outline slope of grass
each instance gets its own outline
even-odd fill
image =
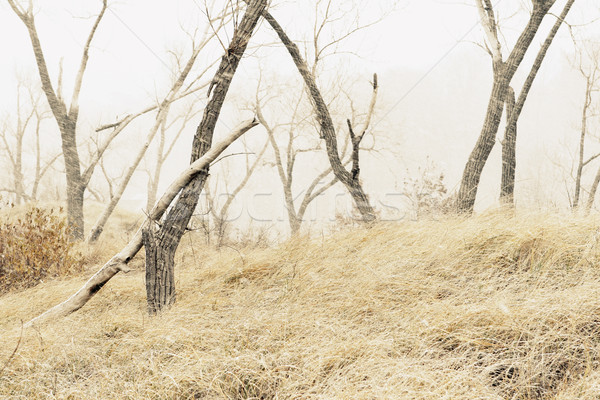
[[[146,314],[142,269],[116,277],[82,310],[66,318],[23,333],[20,348],[0,376],[0,398],[47,399],[553,399],[597,399],[600,395],[600,235],[598,218],[541,214],[511,215],[492,212],[469,219],[454,217],[416,223],[380,224],[372,228],[341,232],[323,240],[297,239],[267,250],[204,249],[193,236],[184,238],[177,260],[178,302],[167,314],[151,319]],[[86,278],[81,277],[43,283],[38,287],[0,297],[0,370],[21,336],[21,323],[71,294]]]

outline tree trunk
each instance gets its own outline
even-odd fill
[[[157,237],[158,230],[155,227],[151,226],[143,231],[143,242],[145,247],[146,261],[146,287],[148,312],[151,316],[156,314],[165,307],[172,305],[175,301],[174,262],[175,249],[167,249],[167,251],[161,251],[163,241]]]
[[[182,191],[176,202],[165,218],[159,229],[150,233],[150,228],[146,228],[145,237],[149,240],[144,244],[153,248],[151,253],[153,264],[146,264],[146,285],[148,294],[153,295],[148,297],[148,309],[151,314],[159,312],[171,305],[175,297],[174,287],[168,296],[164,295],[156,297],[156,290],[174,280],[172,276],[174,269],[174,256],[180,241],[187,227],[199,200],[199,196],[208,175],[208,166],[190,182]],[[225,98],[236,70],[259,19],[267,4],[267,0],[253,0],[248,6],[242,20],[235,30],[229,48],[224,56],[209,88],[209,94],[210,98],[205,109],[202,121],[198,127],[193,141],[191,159],[192,163],[205,154],[211,147],[214,130]]]
[[[500,199],[503,204],[514,205],[514,190],[515,182],[516,160],[516,149],[517,123],[509,124],[515,111],[515,93],[513,89],[509,87],[509,91],[506,103],[507,119],[507,126],[502,144],[502,165],[501,188]]]
[[[506,62],[499,60],[494,62],[494,81],[483,127],[475,146],[466,164],[457,198],[457,209],[461,212],[472,213],[474,206],[477,192],[483,169],[494,145],[502,114],[505,100],[509,85],[527,50],[531,44],[544,17],[554,2],[554,0],[534,2],[534,9],[526,27],[521,34]]]
[[[70,235],[73,240],[82,240],[84,237],[84,221],[83,214],[84,194],[85,188],[82,181],[79,155],[77,150],[76,131],[76,122],[72,121],[69,117],[64,117],[59,123],[62,140],[62,150],[65,166],[67,190],[67,217],[70,230]]]
[[[581,184],[583,169],[587,163],[584,159],[585,153],[585,141],[588,129],[588,115],[592,102],[592,94],[594,87],[594,81],[589,77],[587,77],[586,84],[586,88],[584,105],[582,109],[582,117],[579,147],[579,156],[575,182],[575,190],[572,208],[577,208],[579,204],[581,189]]]

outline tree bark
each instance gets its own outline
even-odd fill
[[[208,166],[186,186],[158,229],[147,227],[145,237],[149,240],[144,244],[152,248],[151,254],[153,263],[146,265],[148,311],[152,314],[159,312],[171,305],[175,295],[174,289],[166,283],[174,281],[172,276],[174,269],[174,257],[180,241],[198,204],[199,196],[208,175]],[[230,45],[222,59],[218,69],[208,89],[210,98],[205,109],[202,121],[198,127],[193,141],[191,159],[192,163],[206,153],[211,147],[214,130],[225,98],[234,75],[260,17],[267,5],[267,0],[255,0],[250,2],[240,23],[235,30]],[[166,291],[160,291],[167,286]]]
[[[514,205],[514,193],[516,162],[516,149],[517,123],[509,124],[515,111],[515,104],[516,102],[514,90],[509,86],[509,90],[506,103],[507,119],[507,126],[502,144],[502,165],[501,188],[500,199],[503,204]]]
[[[506,62],[494,58],[494,81],[482,130],[464,170],[457,198],[457,208],[459,212],[472,213],[474,206],[477,192],[483,169],[494,146],[503,111],[506,95],[512,79],[517,69],[521,63],[537,32],[542,21],[556,0],[534,1],[533,11],[527,25],[521,34]]]
[[[128,272],[128,264],[142,247],[143,243],[142,233],[151,221],[158,221],[183,188],[187,186],[197,175],[202,173],[229,145],[257,124],[254,120],[245,122],[220,142],[213,146],[206,154],[191,165],[173,182],[154,206],[147,219],[138,230],[136,234],[131,240],[119,253],[114,256],[98,271],[74,294],[66,300],[50,309],[28,322],[25,326],[28,327],[68,315],[80,309],[113,277],[121,271]]]

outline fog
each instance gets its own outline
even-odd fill
[[[485,37],[474,1],[393,0],[332,0],[330,18],[319,39],[319,46],[344,37],[324,50],[317,69],[318,83],[330,105],[341,143],[347,134],[346,121],[355,109],[356,123],[360,124],[369,105],[373,73],[378,73],[379,92],[371,126],[363,144],[372,150],[361,152],[361,181],[383,219],[412,218],[404,191],[404,182],[427,168],[443,177],[449,193],[457,192],[465,164],[481,130],[492,85],[492,63],[484,43]],[[169,2],[139,1],[111,1],[90,49],[90,58],[81,93],[78,138],[84,164],[94,151],[94,141],[102,141],[108,131],[95,133],[96,129],[161,101],[175,78],[178,66],[191,52],[190,37],[199,37],[208,28],[205,2],[200,0]],[[595,0],[577,0],[567,20],[572,29],[563,25],[550,49],[532,89],[519,122],[515,202],[520,208],[568,208],[574,188],[573,171],[577,156],[586,81],[578,70],[577,46],[599,44],[600,23],[596,21],[600,8]],[[216,138],[221,137],[245,119],[253,117],[257,95],[270,99],[263,112],[273,125],[282,124],[277,141],[286,149],[286,128],[299,97],[301,119],[299,145],[308,151],[299,153],[292,187],[298,199],[314,177],[329,166],[301,80],[289,56],[267,24],[261,21],[236,74],[217,127]],[[63,91],[68,104],[88,31],[100,7],[100,1],[59,1],[34,3],[36,22],[52,81],[57,85],[61,62],[63,70]],[[6,2],[0,2],[0,27],[3,60],[0,64],[0,124],[6,133],[16,124],[17,82],[29,82],[40,93],[39,78],[27,30]],[[282,186],[274,162],[273,148],[268,147],[257,169],[233,203],[229,216],[240,230],[251,222],[287,233],[287,219]],[[221,203],[245,175],[247,162],[251,162],[268,140],[265,128],[258,126],[226,152],[231,155],[213,166],[208,189]],[[311,62],[315,59],[313,36],[327,12],[327,1],[273,2],[270,9]],[[165,163],[160,180],[159,193],[188,165],[191,141],[208,96],[203,89],[173,105],[173,117],[192,105],[197,112],[186,126]],[[104,167],[108,176],[117,183],[155,120],[151,113],[137,119],[112,143],[105,156]],[[322,229],[339,214],[351,214],[352,203],[344,186],[338,183],[311,204],[305,217],[305,229]],[[518,0],[495,1],[505,56],[509,53],[528,18],[531,2]],[[495,146],[484,170],[475,208],[480,211],[499,204],[502,125]],[[155,139],[127,189],[119,206],[141,213],[146,205],[147,170],[153,170],[157,143]],[[233,32],[232,20],[200,54],[193,70],[196,74],[219,59]],[[61,158],[43,179],[40,200],[52,201],[64,198],[65,183]],[[518,92],[555,17],[549,15],[544,22],[512,84]],[[43,148],[46,159],[60,151],[60,135],[55,121],[51,117],[42,123]],[[90,202],[108,200],[109,184],[98,167],[90,185],[97,196],[87,193]],[[590,118],[586,153],[589,157],[600,150],[597,118]],[[10,163],[5,150],[0,158],[5,173],[0,176],[0,188],[11,185]],[[583,177],[584,190],[589,187],[599,165],[591,162]],[[31,139],[26,145],[26,174],[32,170]],[[209,14],[233,5],[225,0],[212,3]],[[558,0],[552,10],[557,15],[566,2]],[[209,81],[215,69],[214,64],[201,81]],[[40,105],[49,109],[43,96]]]

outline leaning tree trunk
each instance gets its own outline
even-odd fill
[[[494,63],[494,81],[485,119],[482,130],[464,170],[457,198],[457,211],[469,213],[473,211],[477,192],[483,169],[494,146],[501,119],[506,96],[510,83],[526,52],[533,40],[541,23],[555,0],[534,2],[534,9],[526,27],[525,27],[506,62],[498,61]]]
[[[198,203],[200,194],[208,174],[208,166],[186,186],[160,226],[149,226],[144,234],[144,243],[149,259],[146,266],[146,283],[148,308],[149,314],[155,314],[168,307],[175,301],[174,272],[174,259],[177,248]],[[254,0],[249,4],[242,20],[235,30],[230,46],[224,56],[209,88],[209,94],[210,98],[205,109],[202,121],[198,127],[193,141],[191,159],[192,163],[205,154],[211,147],[214,130],[225,98],[231,82],[256,25],[267,4],[267,0]]]
[[[292,42],[283,29],[271,14],[266,11],[262,15],[275,31],[291,56],[296,66],[304,81],[313,104],[318,122],[320,125],[322,137],[325,141],[327,153],[334,174],[339,181],[344,184],[352,197],[363,221],[368,222],[376,220],[375,212],[358,178],[358,174],[347,171],[343,165],[338,152],[337,139],[334,125],[327,106],[319,90],[314,77],[311,73],[296,44]]]

